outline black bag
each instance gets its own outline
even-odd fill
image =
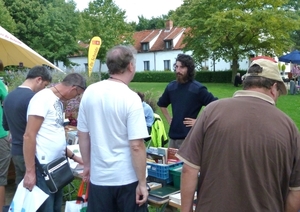
[[[59,190],[73,181],[74,177],[73,173],[71,169],[68,161],[66,157],[62,157],[57,159],[56,159],[47,164],[43,165],[43,167],[41,166],[39,162],[38,161],[38,166],[43,175],[47,185],[50,191],[50,193],[55,193]]]

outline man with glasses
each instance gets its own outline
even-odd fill
[[[86,81],[83,76],[77,73],[71,73],[64,78],[63,81],[50,88],[42,90],[31,99],[28,107],[27,116],[28,121],[24,136],[24,146],[23,150],[26,169],[23,186],[31,191],[35,184],[50,196],[47,199],[37,211],[57,212],[61,212],[62,200],[62,190],[55,193],[51,194],[42,175],[36,166],[35,161],[35,155],[41,165],[46,164],[64,155],[66,148],[66,141],[64,127],[63,106],[62,101],[66,101],[76,97],[84,92],[86,85]],[[79,158],[73,155],[71,151],[67,149],[66,155],[78,162]]]
[[[220,211],[224,212],[241,211],[245,212],[262,211],[278,211],[295,212],[300,210],[300,135],[298,129],[292,120],[275,106],[278,96],[287,94],[287,89],[279,72],[277,63],[264,59],[259,59],[252,62],[243,81],[243,90],[236,92],[232,98],[222,99],[209,104],[202,112],[177,153],[177,157],[184,162],[181,179],[181,212],[187,212],[191,211],[196,188],[198,192],[195,211]],[[201,174],[198,180],[199,170]]]

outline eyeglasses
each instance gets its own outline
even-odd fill
[[[78,88],[78,87],[82,89],[82,90],[86,90],[81,86],[77,85],[72,85],[76,87],[76,92],[77,94],[75,98],[81,97],[83,93],[79,93]]]
[[[83,90],[85,90],[85,88],[80,85],[72,85],[80,88]]]

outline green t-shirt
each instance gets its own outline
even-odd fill
[[[3,109],[2,105],[4,100],[8,93],[8,92],[5,85],[2,81],[1,79],[0,81],[0,99],[1,103],[0,112],[0,122],[1,120],[0,129],[0,138],[6,137],[8,134],[8,132],[4,130],[2,123],[3,117]]]

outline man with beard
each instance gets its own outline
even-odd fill
[[[191,56],[184,54],[178,54],[176,61],[174,65],[174,70],[176,73],[176,79],[168,84],[164,92],[160,98],[157,104],[170,125],[169,134],[170,140],[169,147],[179,149],[183,141],[187,135],[190,129],[194,124],[199,112],[203,106],[207,106],[211,102],[218,99],[208,92],[207,88],[198,81],[194,80],[195,74],[195,67],[194,62]],[[173,117],[171,117],[167,109],[167,108],[171,103]]]

